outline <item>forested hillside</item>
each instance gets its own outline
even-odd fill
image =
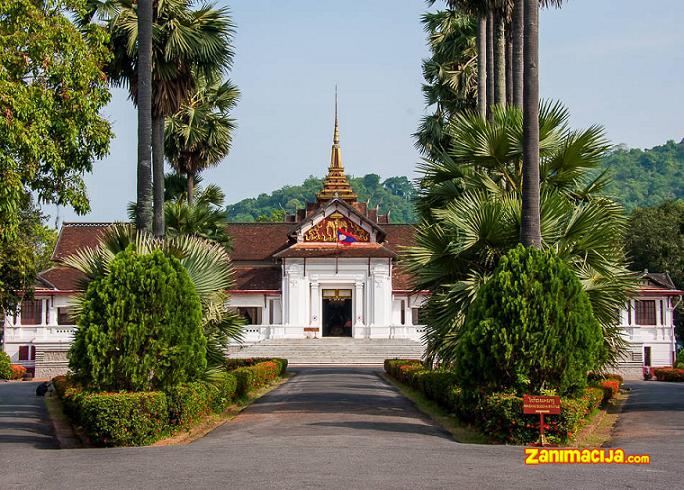
[[[285,186],[269,194],[264,193],[255,198],[246,199],[227,207],[228,219],[237,222],[268,221],[281,221],[283,213],[294,213],[295,209],[305,207],[306,202],[315,201],[315,194],[322,189],[322,179],[311,176],[305,180],[303,184],[294,186]],[[390,212],[390,218],[392,223],[412,222],[416,220],[411,201],[415,194],[415,188],[407,177],[390,177],[383,181],[377,174],[369,174],[362,177],[350,177],[350,183],[353,189],[358,195],[359,201],[369,202],[369,207],[379,206],[380,213]]]
[[[678,143],[670,141],[663,145],[644,150],[638,149],[617,148],[606,157],[603,165],[609,172],[614,182],[608,188],[607,193],[623,203],[629,213],[637,207],[653,206],[670,199],[684,199],[684,140]],[[311,176],[300,185],[283,187],[270,194],[262,194],[255,198],[246,199],[227,207],[228,218],[233,221],[246,222],[261,220],[281,220],[284,212],[293,213],[296,208],[304,207],[307,201],[314,201],[316,193],[322,188],[322,179]],[[383,181],[377,174],[369,174],[363,177],[350,177],[350,183],[361,201],[369,201],[371,208],[379,204],[381,213],[391,210],[391,221],[395,223],[415,221],[415,214],[411,204],[411,200],[416,191],[411,181],[406,177],[391,177]]]
[[[663,145],[646,150],[636,149],[618,149],[614,151],[605,159],[604,167],[608,169],[613,178],[613,182],[607,192],[618,199],[630,211],[637,207],[647,207],[656,205],[666,200],[684,198],[684,139],[678,143],[670,141]]]

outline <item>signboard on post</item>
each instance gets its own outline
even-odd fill
[[[539,414],[540,418],[540,423],[539,427],[540,431],[540,439],[539,443],[542,447],[545,443],[544,436],[544,414],[560,414],[560,396],[527,395],[523,395],[523,414]]]

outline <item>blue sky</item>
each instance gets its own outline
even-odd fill
[[[238,124],[231,153],[220,166],[205,173],[205,181],[221,185],[229,203],[286,185],[299,183],[309,175],[323,175],[328,163],[332,134],[334,85],[339,85],[341,137],[344,163],[348,174],[415,175],[414,170],[419,159],[411,136],[425,110],[420,88],[422,80],[420,62],[427,54],[420,16],[427,8],[424,0],[238,0],[218,3],[230,6],[237,27],[235,64],[230,76],[243,93],[235,114]],[[684,3],[680,0],[639,1],[635,0],[570,0],[562,10],[543,11],[541,19],[540,77],[542,97],[562,100],[571,110],[573,124],[580,128],[596,123],[604,125],[611,142],[635,147],[650,147],[672,139],[679,141],[684,137],[684,31],[680,23],[684,16]],[[86,216],[76,216],[70,209],[60,209],[61,220],[106,221],[126,219],[126,204],[135,197],[136,116],[124,90],[115,90],[106,112],[115,132],[109,157],[94,164],[94,172],[86,177],[93,212]],[[45,210],[54,213],[52,205]]]

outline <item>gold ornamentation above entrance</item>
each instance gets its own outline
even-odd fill
[[[353,298],[352,297],[352,293],[351,289],[324,289],[322,292],[323,299],[331,300],[336,301],[341,301]]]
[[[336,211],[332,214],[308,230],[304,235],[304,242],[337,242],[338,239],[337,234],[339,228],[345,232],[353,234],[359,242],[370,242],[370,234],[364,229],[342,214]]]

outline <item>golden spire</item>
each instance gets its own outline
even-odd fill
[[[357,196],[353,191],[346,177],[342,163],[341,150],[339,142],[338,100],[337,97],[337,85],[335,88],[335,115],[333,141],[330,164],[327,175],[324,181],[324,186],[321,192],[316,195],[319,202],[324,202],[337,197],[346,201],[351,202],[356,201]]]

